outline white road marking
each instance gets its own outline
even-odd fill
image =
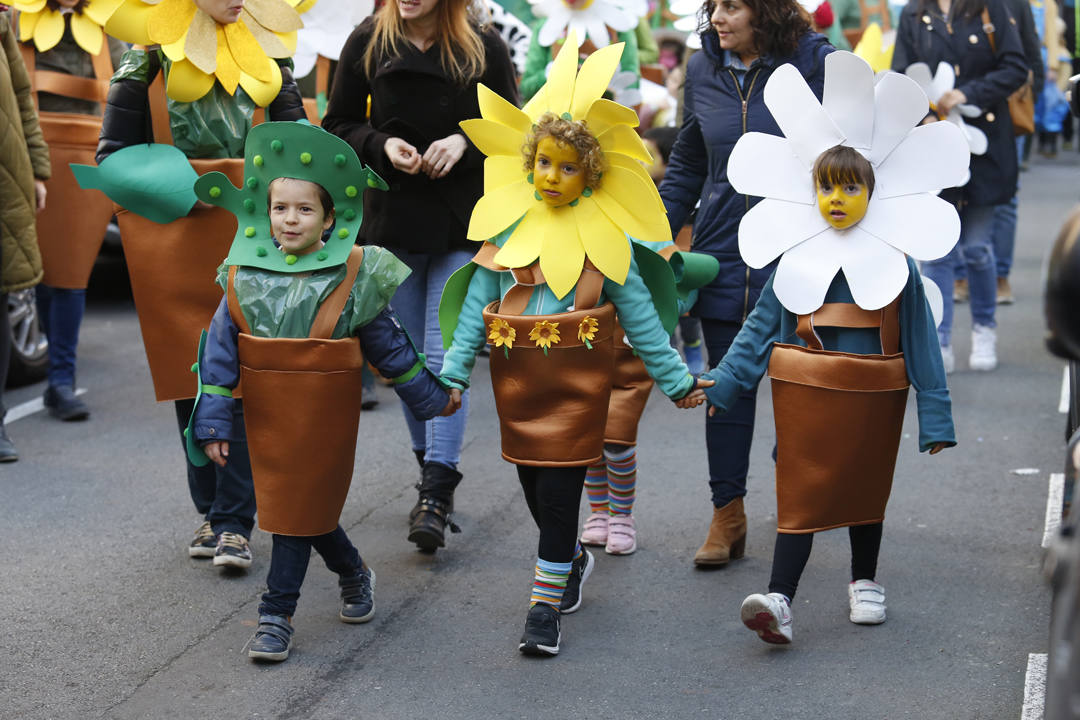
[[[1059,413],[1066,414],[1069,409],[1069,369],[1067,365],[1063,370],[1063,375],[1058,408]]]
[[[4,419],[5,424],[9,424],[28,416],[44,410],[43,399],[40,397],[34,399],[20,404],[8,410],[6,417]],[[83,395],[88,391],[84,388],[80,388],[75,391],[76,396]]]
[[[1045,517],[1045,526],[1042,547],[1047,548],[1059,529],[1061,522],[1062,508],[1064,493],[1064,473],[1051,473],[1050,478]]]
[[[1028,657],[1028,662],[1025,679],[1024,699],[1022,709],[1021,720],[1042,720],[1044,716],[1045,695],[1046,689],[1047,653],[1031,653]]]

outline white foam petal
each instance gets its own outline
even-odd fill
[[[827,55],[825,62],[825,81],[822,106],[846,137],[846,145],[865,150],[870,148],[873,134],[874,122],[874,71],[866,61],[850,52],[838,51]]]
[[[902,252],[855,226],[846,231],[851,244],[840,263],[856,304],[865,310],[878,310],[893,301],[903,290],[908,278],[908,264]]]
[[[766,198],[746,213],[740,223],[738,236],[740,253],[745,263],[755,269],[763,267],[794,246],[808,238],[813,238],[829,227],[815,206],[796,204],[770,198]]]
[[[949,253],[958,241],[960,233],[959,215],[953,205],[929,193],[921,193],[886,199],[873,198],[867,214],[857,227],[920,261],[928,261],[940,258]]]
[[[780,303],[791,312],[798,314],[807,314],[819,308],[833,279],[840,268],[841,254],[836,232],[826,232],[791,248],[781,258],[773,279],[773,289]]]
[[[777,199],[806,204],[815,203],[815,194],[811,174],[811,166],[806,166],[795,154],[789,142],[784,138],[757,132],[751,132],[742,136],[735,145],[728,160],[728,176],[733,188],[743,194]]]
[[[785,64],[774,71],[764,90],[764,100],[778,126],[791,144],[792,149],[807,167],[811,167],[814,161],[823,151],[843,142],[845,136],[822,107],[798,70],[792,64]]]
[[[928,191],[935,192],[962,184],[965,180],[970,159],[967,139],[959,128],[949,122],[937,122],[914,128],[875,170],[876,187],[874,193],[876,197],[887,198]]]

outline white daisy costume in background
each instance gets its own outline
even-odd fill
[[[945,116],[941,116],[937,109],[937,102],[947,92],[955,88],[955,72],[952,66],[945,62],[940,62],[937,69],[932,76],[929,66],[921,61],[906,67],[905,74],[914,80],[926,94],[930,103],[930,110],[938,115],[940,119],[955,125],[964,132],[969,144],[971,154],[982,155],[987,151],[988,141],[984,132],[978,128],[964,122],[964,117],[973,118],[981,116],[984,112],[976,106],[967,104],[959,104],[952,108]]]
[[[759,268],[781,258],[757,305],[721,363],[706,375],[717,384],[706,391],[711,403],[724,412],[742,390],[754,387],[767,371],[772,380],[778,443],[777,478],[779,532],[808,533],[833,527],[881,522],[890,489],[909,383],[916,390],[920,430],[918,448],[923,451],[955,444],[949,397],[934,322],[923,281],[913,261],[943,258],[957,242],[961,226],[954,206],[936,197],[938,189],[954,186],[965,178],[970,155],[964,135],[951,123],[920,124],[929,106],[925,95],[912,79],[895,73],[884,73],[877,81],[869,64],[849,52],[834,52],[827,57],[823,99],[820,104],[792,66],[779,67],[765,87],[765,101],[786,137],[749,133],[738,141],[729,160],[729,176],[737,192],[766,197],[743,218],[739,231],[740,252],[748,266]],[[846,229],[836,229],[819,211],[811,169],[819,155],[839,144],[854,149],[870,162],[875,182],[863,218]]]

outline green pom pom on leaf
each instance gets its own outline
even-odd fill
[[[258,246],[255,251],[258,257],[265,257],[268,253],[267,249],[262,246]]]
[[[250,198],[246,198],[243,202],[243,206],[245,210],[249,213],[253,213],[255,210],[255,201]]]
[[[377,180],[373,177],[369,176],[366,181],[368,186],[371,188],[378,188],[378,184]]]
[[[279,139],[273,139],[270,144],[271,149],[275,152],[281,152],[283,149],[283,142]]]
[[[347,208],[342,214],[343,218],[347,221],[351,221],[354,220],[357,214],[356,211],[351,208]]]
[[[306,152],[301,153],[299,158],[301,163],[305,165],[309,165],[312,161],[312,154]]]
[[[221,187],[217,186],[213,186],[209,189],[208,193],[211,198],[219,198],[222,193]]]
[[[262,155],[255,155],[252,160],[253,160],[253,164],[257,167],[262,167],[264,163],[264,159],[263,159]]]
[[[252,226],[247,226],[244,231],[245,237],[251,238],[256,235],[256,228]]]
[[[337,233],[339,238],[344,239],[349,236],[349,230],[346,228],[340,228]]]
[[[285,257],[286,264],[291,265],[295,264],[299,258],[293,254],[287,254]]]
[[[317,260],[321,261],[325,261],[330,255],[324,250],[318,252],[316,256]]]
[[[257,188],[258,184],[258,180],[254,177],[249,177],[246,182],[247,186],[251,189]]]
[[[354,185],[350,185],[345,188],[345,193],[347,197],[351,198],[355,198],[358,194],[358,190]]]
[[[334,156],[334,164],[339,167],[344,167],[347,162],[347,157],[343,154],[339,153]]]

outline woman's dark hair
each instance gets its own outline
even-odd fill
[[[751,22],[755,47],[759,55],[767,55],[774,58],[785,58],[794,55],[801,37],[812,30],[811,18],[805,9],[795,0],[740,0],[752,10],[754,16]],[[711,17],[718,3],[717,0],[706,0],[699,14],[698,32],[703,36],[708,33],[716,33],[711,24]]]
[[[679,130],[677,127],[656,127],[647,129],[642,133],[642,137],[655,143],[660,153],[665,164],[669,162],[670,153]]]
[[[862,184],[866,186],[868,198],[872,197],[875,183],[875,177],[872,165],[865,157],[856,150],[847,146],[837,145],[823,152],[814,162],[812,174],[817,185],[829,185]]]
[[[986,5],[986,0],[952,0],[950,12],[953,18],[971,18],[979,16],[982,12]],[[940,13],[940,9],[936,0],[920,0],[917,11],[921,14],[929,10],[936,14]]]

